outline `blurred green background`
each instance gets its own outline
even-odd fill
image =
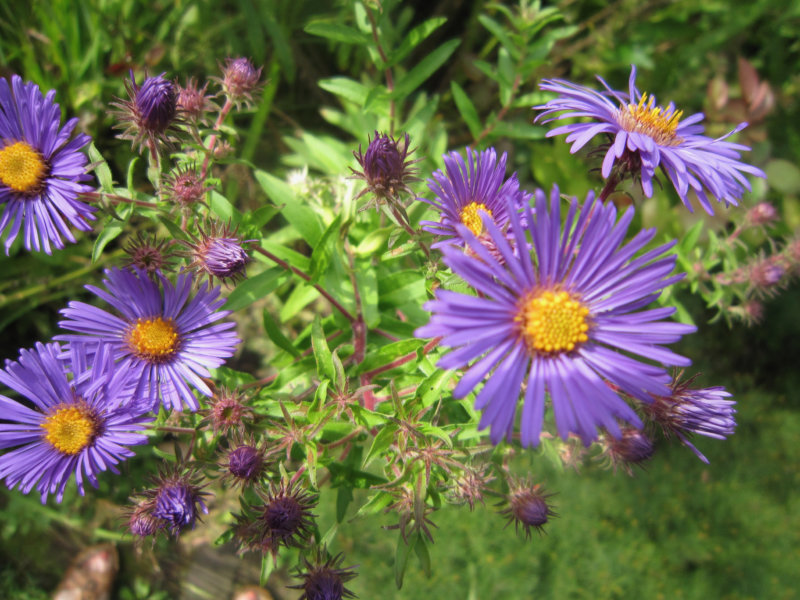
[[[594,468],[559,472],[537,456],[518,456],[553,491],[558,518],[546,526],[546,534],[524,541],[488,504],[473,511],[448,509],[436,513],[430,579],[412,558],[402,590],[395,589],[393,565],[397,533],[380,528],[392,522],[389,516],[341,524],[334,550],[346,552],[346,564],[358,564],[359,577],[349,586],[362,598],[415,598],[423,594],[444,598],[795,598],[800,587],[797,566],[800,562],[800,429],[798,288],[796,284],[766,304],[765,320],[752,328],[714,323],[684,341],[680,353],[694,357],[704,385],[725,385],[739,402],[737,435],[725,442],[698,441],[712,463],[707,467],[681,446],[660,447],[655,459],[633,477]],[[364,49],[307,33],[308,23],[351,23],[354,18],[353,2],[313,0],[167,1],[143,3],[126,0],[43,0],[31,3],[9,2],[0,6],[0,76],[16,73],[46,89],[55,88],[65,115],[76,116],[107,157],[118,180],[124,180],[129,154],[128,143],[115,140],[107,107],[113,96],[123,96],[122,78],[132,69],[184,79],[213,77],[226,57],[247,56],[270,78],[259,103],[236,120],[241,157],[280,175],[305,163],[323,173],[303,145],[308,132],[350,149],[365,143],[371,128],[337,127],[325,114],[338,100],[317,82],[343,75],[365,81],[380,79]],[[546,60],[516,86],[517,98],[535,97],[538,78],[557,76],[592,85],[596,73],[618,88],[626,86],[631,63],[639,65],[638,85],[693,112],[705,111],[711,135],[721,135],[743,119],[751,122],[741,141],[755,148],[748,158],[766,170],[770,180],[758,193],[778,207],[784,218],[775,233],[790,237],[800,223],[797,196],[800,191],[800,5],[790,0],[762,0],[749,3],[617,0],[612,2],[567,0],[546,5],[558,9],[557,32],[545,46]],[[123,567],[114,592],[120,598],[202,597],[202,591],[185,584],[198,550],[213,541],[216,523],[176,547],[160,543],[154,552],[136,553],[120,530],[115,504],[124,504],[128,489],[105,480],[98,493],[41,508],[37,498],[0,491],[0,598],[48,598],[78,547],[106,539],[119,542]],[[395,15],[398,30],[441,16],[447,21],[411,52],[407,63],[414,65],[450,39],[461,40],[451,57],[415,92],[437,100],[430,137],[411,141],[420,147],[422,178],[439,166],[436,150],[462,147],[476,139],[455,103],[452,81],[467,93],[484,123],[504,106],[496,84],[476,63],[502,63],[497,38],[485,17],[514,35],[512,15],[538,8],[532,4],[435,1],[382,4]],[[568,192],[582,194],[600,179],[560,141],[505,136],[501,127],[480,141],[506,151],[525,186],[559,184]],[[52,336],[59,310],[76,287],[71,281],[30,298],[3,298],[1,356],[15,357],[18,348]],[[58,273],[64,263],[38,256],[0,257],[5,280],[28,273]],[[221,174],[228,198],[259,202],[248,176],[233,164]],[[66,251],[75,267],[89,269],[90,239]],[[531,123],[530,103],[518,102],[504,112],[506,122]],[[140,481],[153,457],[145,449],[130,463],[128,479]],[[694,319],[702,324],[713,316],[700,302],[686,297]],[[652,224],[674,232],[673,213],[651,216]],[[320,508],[321,531],[334,521],[332,509]],[[245,569],[234,583],[251,583]],[[532,41],[548,33],[531,32]]]

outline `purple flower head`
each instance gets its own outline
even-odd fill
[[[423,307],[432,313],[430,323],[416,331],[417,337],[441,337],[441,345],[455,348],[437,363],[441,368],[458,369],[471,364],[452,393],[460,399],[486,379],[474,403],[483,412],[479,427],[490,426],[492,443],[512,435],[517,405],[524,384],[524,398],[520,423],[522,445],[538,445],[548,394],[554,411],[557,431],[564,440],[573,432],[588,445],[603,427],[613,438],[621,435],[617,419],[641,428],[641,420],[615,389],[647,403],[652,401],[651,395],[668,393],[669,374],[661,367],[644,362],[637,357],[667,365],[687,365],[689,361],[664,347],[696,329],[692,326],[664,321],[676,311],[673,307],[642,310],[654,301],[663,289],[683,276],[669,276],[676,261],[675,255],[664,255],[675,243],[666,244],[636,256],[655,236],[655,229],[638,232],[628,243],[622,243],[634,215],[632,207],[618,219],[615,206],[598,204],[591,192],[582,208],[574,197],[562,218],[560,192],[554,186],[549,202],[541,189],[535,192],[536,213],[525,207],[526,227],[515,210],[508,210],[517,248],[529,248],[528,233],[533,252],[515,253],[494,220],[485,215],[483,223],[504,259],[502,266],[462,224],[457,229],[477,258],[453,246],[443,248],[444,262],[476,290],[481,297],[437,289],[436,298]]]
[[[267,463],[266,458],[266,447],[264,443],[259,444],[251,437],[246,438],[238,433],[232,441],[230,448],[226,453],[224,461],[219,465],[226,473],[222,476],[232,481],[234,485],[240,484],[244,486],[258,482],[266,472]]]
[[[124,248],[129,257],[127,265],[137,268],[146,272],[152,277],[157,273],[173,267],[170,263],[171,255],[168,249],[168,244],[167,240],[157,240],[153,237],[149,237],[139,232],[136,238],[130,240]]]
[[[84,480],[97,487],[97,473],[108,470],[118,473],[115,465],[134,454],[127,446],[147,443],[147,437],[139,432],[152,418],[145,415],[149,408],[135,401],[132,387],[125,377],[115,377],[115,365],[109,348],[101,344],[91,358],[80,348],[74,348],[67,355],[67,361],[58,359],[62,349],[57,343],[46,344],[37,343],[33,350],[21,350],[18,362],[6,361],[5,369],[0,371],[0,382],[31,403],[31,407],[0,394],[0,449],[15,448],[0,456],[0,475],[10,490],[17,486],[26,495],[35,486],[45,504],[48,494],[56,494],[57,501],[61,502],[66,484],[73,474],[80,494],[84,495]]]
[[[410,167],[418,160],[408,160],[409,155],[415,150],[409,148],[410,144],[409,135],[405,134],[403,144],[389,136],[375,131],[374,137],[368,144],[366,152],[362,153],[361,145],[353,154],[362,170],[358,171],[351,168],[353,178],[362,179],[368,185],[355,198],[359,198],[366,193],[371,193],[377,201],[383,199],[391,201],[397,198],[400,192],[412,193],[408,186],[409,182],[418,180],[415,176],[417,169]]]
[[[517,532],[521,526],[525,535],[529,539],[531,529],[535,529],[541,533],[550,516],[557,516],[550,506],[547,500],[553,494],[546,494],[540,484],[533,485],[526,481],[512,481],[510,491],[507,498],[508,506],[499,513],[508,518],[508,524],[514,523]]]
[[[702,112],[681,120],[683,113],[671,103],[665,107],[658,105],[654,96],[640,93],[635,86],[636,68],[632,66],[628,93],[612,90],[602,78],[598,78],[606,90],[601,92],[563,80],[543,80],[540,89],[560,94],[557,98],[533,108],[544,111],[536,118],[549,122],[574,117],[588,117],[590,121],[562,125],[548,132],[547,137],[567,134],[566,142],[572,143],[571,153],[575,153],[597,135],[605,133],[611,142],[602,163],[602,176],[608,179],[616,162],[626,171],[635,169],[645,195],[651,198],[653,191],[652,180],[658,166],[666,173],[686,207],[693,210],[688,193],[693,189],[702,207],[710,214],[714,214],[709,195],[718,201],[736,205],[745,190],[750,190],[751,186],[744,174],[766,177],[760,169],[739,161],[741,151],[751,150],[746,146],[723,140],[748,125],[743,123],[722,138],[713,139],[703,135]]]
[[[165,527],[166,523],[162,520],[153,516],[153,511],[156,503],[152,500],[140,500],[130,511],[128,515],[126,524],[128,529],[138,540],[155,535]]]
[[[194,121],[203,121],[207,112],[212,107],[212,103],[206,95],[208,84],[204,84],[200,89],[194,78],[190,78],[187,82],[186,86],[178,86],[177,97],[177,107],[185,117]]]
[[[305,569],[299,569],[296,576],[302,579],[302,583],[288,587],[304,591],[298,600],[338,600],[355,597],[353,593],[345,587],[345,583],[357,576],[354,566],[342,568],[341,564],[344,558],[341,554],[323,561],[322,556],[323,552],[318,551],[313,562],[304,557]]]
[[[632,476],[632,465],[641,465],[652,457],[655,449],[653,443],[648,436],[638,429],[630,426],[623,426],[621,435],[617,438],[610,437],[604,440],[605,444],[604,453],[608,461],[615,468],[620,465],[628,474]]]
[[[200,483],[201,477],[195,469],[177,466],[161,473],[156,482],[156,488],[144,492],[145,502],[152,501],[152,517],[161,520],[166,528],[176,537],[184,530],[188,528],[193,528],[201,513],[209,513],[203,498],[209,493],[203,492]]]
[[[219,298],[220,289],[203,284],[191,299],[192,277],[186,273],[179,274],[175,286],[160,274],[154,282],[141,269],[121,270],[106,269],[105,290],[92,286],[85,287],[111,305],[118,315],[81,302],[71,302],[60,313],[67,319],[58,323],[62,328],[79,334],[64,334],[56,337],[73,345],[86,345],[91,349],[101,342],[109,344],[118,362],[119,370],[129,374],[135,383],[137,397],[147,398],[155,411],[161,401],[166,409],[180,410],[184,406],[193,411],[199,408],[191,388],[211,397],[212,391],[203,379],[210,377],[209,369],[218,367],[233,354],[240,341],[233,330],[235,323],[221,320],[231,313],[219,310],[225,301]]]
[[[483,213],[501,230],[508,224],[510,207],[521,208],[525,194],[519,188],[516,172],[506,181],[505,170],[507,157],[505,152],[498,161],[494,148],[481,151],[467,149],[467,163],[457,151],[443,155],[446,171],[436,170],[427,185],[436,197],[432,200],[419,198],[441,212],[440,221],[421,221],[422,228],[443,238],[431,246],[437,249],[453,243],[464,246],[464,237],[459,234],[459,227],[464,226],[475,236],[480,237],[485,233]]]
[[[223,93],[235,104],[239,104],[243,102],[247,104],[253,101],[252,94],[258,90],[262,68],[255,69],[254,65],[246,58],[240,57],[235,59],[227,58],[225,67],[223,69],[223,76],[221,81],[223,89]]]
[[[125,86],[129,96],[129,101],[118,98],[111,104],[118,110],[113,111],[119,122],[116,127],[125,130],[118,136],[122,139],[130,139],[133,146],[138,146],[140,150],[146,147],[150,149],[151,153],[155,153],[158,145],[170,141],[178,121],[178,94],[174,84],[170,81],[164,78],[164,73],[153,77],[146,77],[141,86],[137,85],[132,71],[129,80],[125,80]]]
[[[207,274],[212,282],[215,277],[222,281],[233,282],[245,276],[246,266],[251,260],[246,250],[246,245],[254,240],[242,240],[236,234],[236,230],[215,223],[206,231],[200,231],[200,238],[194,237],[193,242],[180,242],[189,248],[188,255],[192,260],[190,267],[198,272]]]
[[[6,78],[0,79],[0,205],[4,206],[0,220],[0,235],[6,234],[4,243],[6,255],[22,229],[25,249],[52,253],[51,245],[58,249],[65,247],[62,236],[74,244],[76,240],[69,226],[86,232],[92,229],[88,222],[95,219],[93,208],[78,199],[81,194],[91,191],[91,187],[82,183],[91,179],[86,173],[88,159],[81,151],[92,139],[87,135],[79,134],[69,139],[79,119],[73,117],[61,128],[60,106],[54,102],[55,90],[51,90],[44,97],[37,85],[31,82],[23,83],[19,76],[13,75],[10,82]]]
[[[654,397],[653,401],[645,406],[648,417],[660,426],[667,436],[675,435],[705,463],[710,462],[688,439],[693,433],[717,439],[725,439],[735,432],[735,401],[727,399],[732,396],[722,387],[715,387],[694,389],[690,387],[695,377],[680,382],[680,373],[675,378],[670,394]]]

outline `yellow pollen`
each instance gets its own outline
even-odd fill
[[[41,184],[47,170],[47,164],[41,155],[27,143],[20,141],[0,149],[0,180],[5,185],[20,193],[28,193],[35,192]]]
[[[136,323],[129,331],[126,340],[132,352],[140,358],[154,362],[159,361],[168,357],[178,350],[179,338],[177,330],[172,319],[164,319],[158,317],[153,319],[137,319]]]
[[[461,221],[476,237],[481,235],[483,231],[483,223],[479,211],[483,211],[488,214],[489,217],[492,217],[492,211],[487,208],[483,203],[471,202],[463,208],[460,214]]]
[[[578,344],[588,341],[587,332],[589,328],[588,317],[589,309],[577,300],[572,299],[566,291],[546,291],[523,301],[517,317],[521,327],[521,333],[531,353],[557,353],[573,351]]]
[[[67,455],[74,455],[90,444],[96,432],[96,420],[87,408],[79,406],[62,404],[56,411],[47,416],[41,426],[46,432],[45,439],[58,451]]]
[[[619,116],[620,125],[628,132],[636,132],[644,134],[650,137],[662,146],[677,145],[683,140],[676,137],[676,131],[683,111],[667,110],[659,106],[654,106],[654,98],[644,93],[639,101],[638,105],[630,104],[620,107]]]

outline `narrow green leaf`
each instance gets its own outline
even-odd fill
[[[337,493],[336,510],[336,519],[337,523],[341,523],[344,519],[349,505],[353,499],[353,488],[346,486],[338,487]]]
[[[308,24],[303,30],[307,33],[326,38],[335,41],[350,44],[356,44],[360,45],[369,41],[369,37],[365,34],[355,29],[339,23],[320,21],[316,21]]]
[[[276,205],[281,206],[281,213],[302,237],[313,247],[319,240],[323,232],[323,227],[316,212],[297,200],[291,187],[285,182],[262,170],[255,170],[254,176],[266,193]]]
[[[360,106],[364,106],[369,90],[366,86],[352,79],[345,77],[335,77],[319,80],[318,85],[323,89]]]
[[[398,64],[403,60],[423,41],[434,31],[448,20],[444,17],[436,17],[426,21],[410,30],[397,49],[391,52],[388,58],[387,67],[390,68]]]
[[[430,578],[432,573],[431,564],[431,559],[426,540],[420,534],[414,546],[415,553],[418,557],[424,573],[426,577]]]
[[[460,44],[460,40],[454,39],[446,42],[429,54],[418,64],[402,77],[398,77],[396,83],[395,88],[390,96],[395,99],[404,98],[413,92],[426,80],[445,63]]]
[[[310,274],[312,283],[318,283],[323,274],[325,273],[330,265],[334,247],[341,229],[341,214],[338,214],[334,220],[326,229],[319,241],[313,249],[311,258],[310,269]]]
[[[398,428],[397,424],[391,423],[383,427],[375,436],[361,468],[366,468],[372,460],[376,458],[390,447],[393,441]]]
[[[260,574],[260,583],[261,587],[265,587],[270,576],[275,566],[275,562],[271,554],[267,553],[263,553]]]
[[[92,252],[92,264],[98,261],[104,249],[107,245],[122,233],[124,229],[125,223],[117,220],[112,220],[106,224],[97,238],[94,244]]]
[[[285,336],[268,310],[265,309],[263,313],[263,322],[265,331],[270,339],[275,345],[289,353],[296,358],[300,358],[301,354],[294,346],[289,339]]]
[[[319,293],[314,287],[301,283],[295,287],[287,300],[279,312],[279,319],[284,323],[293,317],[312,301],[319,297]]]
[[[479,22],[486,28],[515,59],[518,59],[519,51],[513,42],[508,36],[504,27],[486,15],[479,15],[478,18]]]
[[[393,500],[392,496],[387,492],[379,491],[372,496],[367,503],[361,506],[357,513],[349,520],[351,522],[361,517],[368,515],[376,514],[388,506]]]
[[[320,316],[317,315],[312,326],[312,345],[316,363],[317,371],[320,377],[325,377],[333,381],[334,373],[332,355],[327,343],[322,326]]]
[[[235,311],[243,308],[262,298],[273,291],[290,276],[285,271],[277,266],[247,279],[237,284],[236,288],[232,291],[227,300],[225,305],[225,309]]]
[[[94,173],[98,180],[102,191],[106,192],[113,193],[114,189],[113,177],[110,168],[102,155],[97,149],[94,143],[91,143],[88,150],[89,159],[94,164]]]
[[[410,554],[419,539],[419,532],[417,531],[408,538],[408,544],[403,538],[402,533],[398,535],[398,538],[395,555],[395,582],[398,590],[402,588],[405,573]]]
[[[474,140],[479,136],[482,129],[479,116],[473,103],[458,83],[453,80],[451,83],[451,89],[454,101],[458,110],[469,129]]]

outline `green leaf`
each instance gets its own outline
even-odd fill
[[[451,83],[451,89],[454,101],[458,110],[469,129],[473,139],[477,139],[482,129],[479,117],[476,108],[463,89],[454,79]]]
[[[504,27],[486,15],[479,15],[478,18],[479,22],[486,28],[515,59],[518,59],[519,52],[512,40],[508,36]]]
[[[174,239],[186,239],[186,233],[175,223],[163,215],[158,217],[160,222],[165,226]]]
[[[335,41],[350,44],[363,44],[368,42],[370,38],[365,34],[348,26],[337,23],[322,21],[316,21],[308,24],[303,30],[307,33],[326,38]]]
[[[368,233],[354,249],[355,256],[362,258],[371,257],[377,253],[383,246],[386,242],[391,232],[396,229],[393,227],[386,227],[373,230]]]
[[[229,296],[225,305],[225,309],[233,311],[239,310],[262,298],[272,292],[288,278],[289,274],[278,266],[241,281]]]
[[[414,547],[415,553],[419,559],[421,566],[426,577],[430,578],[432,570],[431,567],[431,560],[426,541],[422,535],[419,535]]]
[[[413,92],[438,69],[445,63],[459,45],[461,40],[455,39],[444,43],[428,55],[418,64],[403,76],[397,78],[395,88],[390,97],[395,99],[404,98]]]
[[[269,311],[265,309],[263,313],[263,322],[265,331],[270,339],[275,345],[289,353],[296,358],[300,358],[301,354],[294,346],[288,338],[282,332],[273,318]]]
[[[369,90],[366,86],[352,79],[345,77],[335,77],[319,80],[318,85],[323,89],[360,106],[364,106]]]
[[[360,374],[382,366],[387,365],[396,359],[405,355],[413,352],[424,346],[426,340],[414,339],[407,339],[388,344],[370,353],[360,365],[356,368],[356,374]]]
[[[368,452],[361,467],[366,468],[372,460],[376,458],[389,448],[394,440],[395,435],[398,429],[398,425],[391,423],[383,427],[375,436]]]
[[[318,283],[323,274],[325,273],[330,265],[335,243],[338,239],[338,235],[341,230],[341,212],[326,229],[318,243],[314,248],[312,253],[310,267],[311,283]]]
[[[386,67],[390,68],[398,64],[404,59],[423,41],[434,31],[448,20],[444,17],[437,17],[428,20],[410,30],[397,49],[390,53]]]
[[[262,170],[255,170],[254,176],[266,193],[276,205],[282,205],[281,212],[286,219],[294,228],[312,247],[316,245],[323,232],[323,226],[315,211],[297,200],[291,187],[285,182]]]
[[[530,123],[517,120],[512,122],[502,121],[496,124],[491,135],[498,137],[507,137],[519,139],[534,140],[544,139],[547,132],[547,128],[540,126],[536,126]]]
[[[262,556],[262,560],[260,574],[260,583],[261,587],[265,587],[270,576],[275,566],[275,562],[273,559],[272,555],[268,553],[264,553]]]
[[[284,323],[296,315],[308,304],[318,298],[320,294],[314,287],[301,283],[295,287],[283,306],[279,312],[279,319]]]
[[[211,190],[209,194],[209,207],[213,213],[217,215],[223,221],[230,221],[234,224],[241,222],[241,213],[235,209],[228,199],[219,193],[213,190]]]
[[[330,380],[334,380],[334,372],[332,355],[327,343],[322,326],[320,316],[317,314],[312,326],[312,345],[316,363],[317,372],[320,377],[325,377]]]
[[[110,220],[103,228],[100,234],[97,238],[93,247],[92,254],[92,263],[96,263],[99,259],[104,248],[124,230],[125,223],[117,220]]]
[[[341,523],[344,519],[348,507],[353,499],[353,488],[346,486],[338,487],[337,493],[336,508],[336,522]]]
[[[391,504],[393,499],[391,495],[387,492],[379,491],[372,496],[367,503],[364,504],[350,520],[351,522],[363,516],[376,514],[380,512],[390,504]]]
[[[404,539],[402,533],[399,534],[395,554],[395,582],[398,590],[402,588],[404,576],[407,567],[408,559],[412,550],[416,544],[419,538],[419,532],[417,531],[408,538],[408,544]]]
[[[94,173],[98,180],[102,191],[110,193],[114,193],[114,184],[112,174],[110,169],[102,154],[97,149],[93,141],[89,147],[88,152],[89,158],[94,167]]]

